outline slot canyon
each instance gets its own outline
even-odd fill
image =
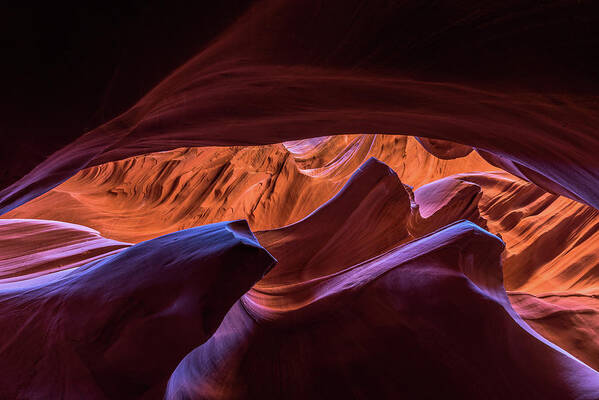
[[[213,4],[158,1],[7,9],[8,64],[0,160],[0,399],[599,399],[599,3],[582,0],[515,1],[267,0],[225,0]]]

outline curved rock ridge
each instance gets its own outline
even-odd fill
[[[413,192],[412,207],[412,216],[408,229],[414,237],[422,236],[460,219],[467,219],[486,229],[487,227],[485,219],[480,216],[479,204],[483,191],[479,185],[449,177],[432,182],[421,187]]]
[[[225,0],[188,11],[206,10],[199,19],[188,15],[198,28],[171,35],[168,24],[185,24],[164,12],[156,26],[170,40],[169,52],[141,30],[150,26],[136,5],[107,18],[137,35],[143,46],[122,38],[132,51],[128,63],[117,63],[107,88],[86,55],[75,61],[68,86],[61,81],[9,86],[0,148],[0,399],[437,398],[481,399],[599,399],[599,3],[590,0],[435,1],[331,0]],[[50,40],[30,41],[36,49],[19,73],[28,76],[36,69],[53,72],[52,63],[27,63],[41,55]],[[102,40],[77,40],[111,66],[118,48],[105,52]],[[84,90],[70,91],[82,78],[94,83],[90,99],[105,99],[96,111]],[[130,71],[131,64],[151,67],[129,82],[119,71]],[[197,54],[157,84],[158,72]],[[122,86],[126,97],[110,105],[110,87]],[[87,112],[98,114],[98,121],[108,121],[90,131]],[[105,110],[126,110],[111,121],[102,116]],[[162,11],[180,7],[155,5],[142,8]],[[60,48],[76,55],[69,40]],[[132,93],[145,93],[134,105]]]
[[[0,284],[0,364],[0,398],[52,398],[73,399],[158,398],[162,396],[167,379],[183,356],[210,337],[234,302],[270,269],[277,262],[256,240],[245,221],[235,221],[208,225],[177,232],[131,246],[119,253],[77,268],[19,282]]]
[[[71,221],[96,228],[109,237],[136,242],[190,227],[230,219],[245,218],[254,229],[283,226],[302,218],[333,195],[343,183],[312,179],[298,172],[292,157],[279,145],[256,147],[206,148],[185,148],[163,153],[155,153],[106,164],[84,170],[52,191],[6,215],[12,217],[23,216]],[[56,203],[63,204],[60,208],[49,206]]]
[[[314,177],[323,177],[333,180],[346,179],[365,161],[370,157],[374,157],[384,162],[396,171],[402,182],[414,187],[419,187],[436,179],[462,172],[494,170],[498,169],[487,162],[477,154],[464,153],[450,158],[442,158],[430,151],[423,151],[423,147],[416,137],[398,135],[365,134],[361,135],[341,135],[293,141],[282,143],[292,155],[301,172]],[[454,143],[444,142],[446,146],[464,147]]]
[[[185,357],[169,380],[166,399],[303,398],[389,398],[399,396],[414,398],[483,398],[494,399],[517,398],[594,398],[599,396],[599,374],[535,333],[512,309],[501,282],[500,255],[503,249],[502,241],[468,221],[457,223],[336,273],[290,286],[277,302],[282,303],[303,291],[310,293],[310,302],[273,314],[269,309],[271,304],[247,293],[229,312],[212,338]],[[287,243],[301,252],[305,245],[300,241]],[[352,252],[351,238],[346,235],[347,251]]]
[[[31,171],[21,171],[21,178],[0,190],[0,213],[4,213],[48,191],[84,168],[137,155],[191,146],[267,144],[331,134],[381,132],[447,140],[480,149],[522,167],[529,179],[594,206],[599,207],[599,163],[595,154],[599,150],[596,63],[589,56],[596,48],[597,11],[597,6],[589,1],[514,2],[491,4],[443,2],[430,3],[375,1],[367,8],[361,0],[333,0],[325,6],[319,0],[307,0],[300,5],[282,0],[257,1],[248,12],[189,61],[173,72],[122,115],[91,131],[53,154]]]
[[[78,267],[86,263],[112,255],[130,246],[130,244],[104,238],[95,230],[79,225],[55,221],[23,219],[0,219],[0,284],[13,281],[31,278],[59,271]]]
[[[13,238],[14,253],[18,255],[21,234],[33,227],[39,242],[54,237],[53,256],[81,234],[81,245],[110,242],[124,246],[78,268],[64,264],[64,271],[18,276],[19,282],[0,284],[0,300],[5,326],[24,326],[6,333],[4,360],[32,373],[15,380],[7,374],[5,397],[27,397],[39,393],[68,398],[161,398],[170,375],[167,398],[341,397],[435,397],[447,393],[458,398],[595,398],[598,383],[596,373],[574,357],[597,369],[597,309],[594,267],[586,262],[594,255],[597,211],[503,172],[467,173],[449,176],[411,190],[389,166],[371,157],[353,173],[339,192],[306,217],[291,225],[252,234],[246,222],[221,223],[177,232],[124,249],[130,245],[102,238],[92,229],[51,221],[0,220],[19,234]],[[206,189],[209,197],[220,187],[236,201],[252,179],[242,167],[251,161],[269,168],[276,153],[283,154],[293,179],[280,172],[275,176],[284,189],[305,181],[305,194],[316,188],[331,188],[345,181],[343,163],[330,163],[331,155],[366,145],[371,150],[343,158],[348,165],[371,153],[378,137],[328,138],[290,144],[291,154],[282,147],[187,149],[138,158],[142,167],[162,163],[158,184],[132,159],[81,172],[81,178],[116,188],[115,182],[137,182],[145,189],[120,198],[115,188],[114,203],[130,204],[131,198],[156,203],[176,198],[180,188],[194,183],[183,171],[195,166],[197,175],[212,173],[204,167],[216,162],[225,183]],[[303,162],[327,172],[311,177],[294,161]],[[26,274],[30,264],[6,263],[20,274]],[[466,384],[455,373],[456,369],[475,377]],[[507,239],[507,251],[502,241],[463,218]],[[566,241],[554,241],[577,220]],[[85,186],[70,182],[71,190],[66,198]],[[184,272],[203,266],[192,279]],[[44,366],[65,363],[60,372]],[[277,258],[281,263],[262,278]],[[238,265],[244,272],[230,272],[231,265]],[[38,352],[17,352],[26,345]],[[239,287],[230,278],[241,273]],[[424,385],[431,380],[440,383],[435,388]],[[54,327],[51,335],[40,335],[50,326]],[[91,203],[93,191],[80,204]],[[67,237],[52,234],[66,230]],[[50,258],[50,266],[62,262]]]
[[[273,230],[256,232],[256,237],[280,262],[278,266],[255,286],[252,292],[258,295],[272,289],[276,291],[287,285],[294,286],[300,283],[338,272],[350,265],[373,257],[411,238],[406,228],[407,222],[411,217],[410,197],[406,189],[393,170],[375,158],[370,158],[354,173],[343,188],[331,199],[301,221],[285,227]],[[348,243],[343,239],[348,236],[352,236],[351,251],[347,249]]]
[[[595,251],[599,243],[599,210],[576,201],[547,192],[535,185],[504,172],[484,172],[462,173],[440,179],[414,190],[412,200],[412,214],[408,228],[414,238],[460,219],[467,219],[503,238],[507,245],[504,255],[504,280],[507,289],[539,295],[544,293],[572,291],[583,294],[597,294],[598,283],[596,269],[599,259]]]
[[[263,226],[268,219],[284,224],[281,217],[294,207],[290,203],[297,199],[297,205],[304,205],[295,215],[300,216],[328,198],[345,178],[344,165],[356,163],[365,155],[376,153],[395,163],[403,178],[418,181],[439,176],[460,168],[427,156],[411,137],[338,136],[284,144],[294,158],[283,168],[269,159],[287,154],[279,148],[251,148],[187,149],[152,155],[82,171],[77,177],[48,194],[10,213],[19,216],[62,218],[80,218],[79,222],[90,224],[106,234],[122,235],[126,231],[130,239],[141,239],[193,223],[211,222],[210,218],[236,217],[241,207],[226,208],[238,200],[260,203],[248,217],[256,227]],[[597,210],[546,192],[536,186],[502,172],[463,174],[435,181],[414,190],[412,217],[407,220],[410,236],[418,237],[460,219],[468,219],[504,238],[508,244],[504,259],[504,277],[507,290],[557,298],[582,299],[598,295],[595,268],[599,238],[596,234]],[[597,309],[583,303],[584,314],[579,312],[580,307],[565,308],[558,314],[564,316],[563,325],[552,322],[560,319],[539,318],[537,309],[546,311],[543,315],[554,315],[550,306],[526,308],[533,303],[517,301],[514,307],[543,335],[598,369],[594,356],[597,342],[594,331],[588,331]],[[256,180],[247,176],[254,174],[265,183],[256,194],[246,187]],[[208,167],[225,169],[215,183],[204,189],[213,179]],[[310,185],[303,176],[306,170],[331,171],[310,178]],[[198,204],[209,213],[195,219],[189,218]],[[218,187],[223,207],[209,208],[218,196],[214,192]],[[371,256],[392,242],[381,238]],[[272,190],[270,206],[260,205],[269,197],[260,194]],[[580,341],[566,332],[587,332]],[[271,235],[286,243],[283,234],[275,230]],[[389,149],[403,147],[406,154],[397,154]],[[380,239],[373,235],[364,241],[372,244]],[[157,219],[157,212],[165,202],[164,214]],[[197,192],[208,193],[201,204]],[[295,260],[296,253],[277,258]],[[54,202],[60,202],[65,208],[51,207]],[[416,162],[424,168],[408,168]],[[345,164],[329,162],[343,158]],[[286,179],[284,170],[296,178]],[[369,151],[352,151],[365,146]],[[380,147],[375,144],[381,139],[385,139]],[[354,223],[360,224],[359,212]],[[93,214],[94,209],[107,212]],[[270,208],[272,213],[259,212]],[[464,168],[472,168],[469,161]],[[33,210],[42,214],[29,214]]]
[[[599,323],[599,304],[596,300],[599,295],[597,267],[599,261],[596,250],[599,246],[599,211],[569,199],[546,192],[535,185],[502,172],[462,174],[445,178],[423,186],[414,192],[417,205],[423,215],[433,214],[428,218],[423,218],[416,212],[410,222],[410,233],[417,237],[420,231],[433,229],[455,218],[468,218],[503,238],[507,245],[503,257],[503,278],[512,304],[522,318],[547,339],[565,349],[595,369],[599,370],[599,338],[596,327]],[[471,201],[469,196],[460,195],[460,191],[472,194]]]
[[[460,172],[495,169],[475,153],[458,160],[441,160],[429,154],[412,137],[381,135],[344,135],[258,147],[183,148],[168,152],[154,153],[86,169],[48,193],[6,214],[6,218],[36,218],[65,221],[92,227],[107,237],[130,242],[136,242],[194,226],[238,218],[247,219],[253,230],[273,229],[297,222],[332,197],[345,183],[353,172],[370,157],[375,157],[385,162],[396,171],[403,182],[413,186],[419,186],[432,180]]]
[[[599,245],[599,211],[570,199],[546,192],[535,185],[501,172],[484,173],[459,174],[431,184],[433,186],[441,184],[447,185],[476,185],[482,189],[482,194],[478,202],[479,211],[490,232],[500,235],[507,244],[504,260],[504,280],[507,289],[537,294],[552,292],[574,291],[580,293],[593,294],[597,292],[598,277],[596,271],[596,266],[599,261],[596,250]],[[433,201],[435,197],[432,193],[426,196],[426,201]],[[424,187],[415,191],[417,199],[418,191]]]

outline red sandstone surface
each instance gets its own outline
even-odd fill
[[[203,45],[189,60],[152,86],[125,111],[83,134],[67,133],[48,144],[40,133],[5,140],[14,154],[1,158],[0,203],[0,399],[304,399],[308,398],[599,399],[599,103],[595,61],[590,55],[599,43],[599,9],[589,1],[501,2],[265,1],[237,5],[229,16],[193,40]],[[204,22],[221,12],[207,7]]]

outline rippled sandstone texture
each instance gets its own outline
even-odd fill
[[[19,398],[396,398],[599,399],[599,374],[597,236],[599,117],[596,49],[599,36],[599,8],[593,1],[497,2],[282,1],[266,0],[239,6],[230,26],[187,37],[203,45],[199,52],[156,85],[145,86],[144,95],[125,112],[84,134],[51,135],[28,107],[0,149],[0,386],[0,397]],[[61,101],[46,101],[44,111],[71,110],[62,127],[82,116]],[[135,63],[139,75],[162,60],[159,46],[146,61]],[[90,70],[72,68],[73,82]]]
[[[543,217],[543,211],[527,205],[546,195],[547,208],[568,201],[501,172],[452,175],[412,191],[383,163],[371,157],[359,167],[336,195],[304,219],[283,228],[256,232],[257,239],[280,263],[235,303],[222,303],[220,315],[210,326],[219,326],[213,336],[198,334],[188,318],[196,319],[192,304],[201,305],[211,297],[190,289],[204,301],[189,300],[185,290],[168,288],[167,282],[187,286],[195,283],[179,270],[200,267],[198,284],[217,273],[230,285],[237,279],[224,269],[243,260],[253,269],[254,262],[246,256],[224,256],[218,246],[228,242],[216,236],[220,229],[233,230],[233,238],[261,250],[244,223],[222,224],[177,232],[135,246],[79,268],[39,278],[4,284],[5,299],[1,303],[10,318],[4,324],[16,323],[33,309],[38,310],[36,324],[52,324],[52,318],[59,318],[55,336],[31,336],[37,325],[28,322],[6,348],[7,362],[25,339],[58,347],[67,365],[87,365],[94,380],[81,375],[47,374],[47,368],[34,368],[40,376],[26,384],[39,393],[59,393],[66,398],[141,395],[159,398],[169,378],[167,398],[293,398],[343,396],[356,397],[431,396],[448,395],[455,398],[594,398],[599,392],[599,375],[545,338],[593,361],[594,339],[582,346],[569,329],[584,327],[579,321],[571,320],[567,332],[559,329],[568,325],[543,321],[543,308],[520,300],[529,293],[508,292],[520,314],[545,336],[533,331],[514,311],[503,288],[501,265],[502,241],[463,218],[469,218],[480,225],[501,226],[502,222],[493,221],[493,208],[484,206],[486,188],[508,194],[504,204],[493,194],[496,208],[527,210]],[[109,336],[118,342],[106,348],[91,340],[76,340],[74,355],[67,358],[72,341],[61,334],[78,321],[82,303],[87,311],[93,309],[94,288],[112,294],[101,307],[107,315],[113,307],[134,309],[118,319],[133,327],[125,328],[97,315],[84,324],[86,330],[96,325],[117,330]],[[561,309],[566,316],[577,313],[582,303],[574,301]],[[269,254],[262,269],[258,268],[254,281],[271,266],[274,260]],[[161,352],[162,344],[174,341],[183,346],[176,353],[170,345]],[[120,282],[131,281],[133,293],[111,278],[115,272]],[[456,369],[470,378],[466,383],[454,376]],[[74,287],[80,287],[88,297],[79,298]],[[143,296],[157,291],[167,297],[151,295],[151,301]],[[148,342],[138,340],[147,327]],[[185,355],[173,374],[168,371]],[[214,267],[208,267],[207,257],[214,257]],[[69,389],[58,392],[57,381]],[[54,295],[65,298],[54,306]],[[141,321],[137,317],[136,307],[142,307]],[[108,366],[93,360],[108,358]],[[206,312],[218,308],[208,302]],[[211,296],[224,295],[217,287]],[[87,270],[99,271],[89,278]],[[512,196],[522,190],[529,195]],[[251,286],[245,286],[233,301]],[[509,228],[519,229],[517,220]],[[432,378],[438,385],[426,385]]]
[[[4,283],[43,275],[65,269],[75,268],[95,259],[100,259],[118,252],[122,249],[128,247],[129,243],[124,243],[102,237],[98,232],[86,227],[63,222],[25,219],[0,219],[1,254],[0,259],[0,282]]]
[[[402,245],[408,239],[407,220],[411,218],[409,194],[393,172],[381,163],[371,159],[358,170],[339,194],[302,221],[284,228],[256,233],[257,238],[281,262],[237,302],[211,340],[185,357],[169,381],[167,398],[331,398],[391,398],[397,396],[420,398],[592,398],[599,395],[598,374],[534,332],[513,310],[503,289],[500,256],[504,246],[502,241],[470,222],[459,221]],[[373,206],[373,215],[365,214],[364,202]]]
[[[241,218],[247,219],[253,230],[276,228],[298,221],[328,200],[340,189],[354,171],[371,156],[387,162],[407,185],[418,186],[438,178],[465,171],[497,169],[474,154],[458,160],[441,160],[427,152],[412,137],[381,135],[344,135],[303,140],[274,145],[251,147],[187,148],[135,157],[86,169],[48,193],[6,214],[6,218],[33,218],[65,221],[92,227],[110,238],[132,242],[149,239],[170,232],[208,223]]]

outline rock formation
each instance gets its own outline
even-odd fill
[[[7,82],[0,176],[0,399],[301,399],[312,398],[589,399],[599,399],[599,91],[597,55],[599,6],[589,0],[494,2],[347,0],[289,2],[284,0],[225,0],[181,10],[174,5],[149,5],[140,18],[124,10],[108,37],[119,37],[128,21],[130,59],[115,66],[109,82],[82,57],[80,68],[69,68],[69,81],[18,83]],[[112,93],[122,93],[111,114],[92,126],[82,125],[102,91],[108,108]],[[97,79],[88,99],[73,86]],[[97,44],[82,37],[89,57]],[[182,33],[165,44],[176,23]],[[36,68],[28,63],[20,69],[33,77]],[[100,46],[107,65],[112,53]],[[60,69],[40,60],[38,68]],[[52,85],[52,97],[41,92]]]

